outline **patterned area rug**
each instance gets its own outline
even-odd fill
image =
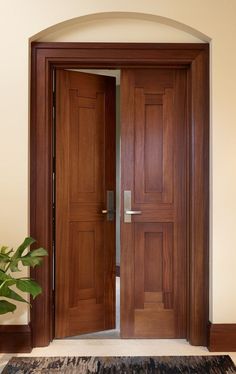
[[[236,368],[229,356],[165,356],[161,357],[27,357],[18,357],[12,358],[2,372],[4,374],[24,374],[43,373],[84,374],[113,374],[117,373],[128,374],[166,374],[176,374],[180,373],[193,374],[207,374],[236,373]]]

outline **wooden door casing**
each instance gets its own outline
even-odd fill
[[[188,108],[188,120],[190,133],[189,142],[189,208],[188,216],[189,220],[188,257],[188,329],[187,340],[194,345],[207,345],[209,290],[209,166],[209,45],[205,43],[176,43],[172,44],[164,43],[50,43],[32,42],[31,47],[31,95],[30,118],[30,235],[37,239],[37,244],[47,248],[49,256],[44,260],[43,266],[31,269],[31,276],[41,284],[43,292],[32,304],[30,312],[32,339],[32,347],[38,347],[47,346],[54,337],[54,321],[53,260],[53,221],[52,208],[53,184],[52,180],[53,162],[53,149],[52,145],[53,123],[52,108],[53,104],[52,81],[54,69],[69,68],[79,69],[86,68],[127,68],[131,66],[137,68],[149,68],[161,66],[186,68],[188,72],[188,96],[190,104]]]
[[[106,207],[106,190],[115,190],[115,78],[69,71],[59,70],[56,73],[56,263],[55,282],[56,286],[55,297],[55,336],[58,338],[114,328],[115,324],[115,220],[109,222],[106,215],[101,213]]]
[[[121,243],[121,333],[123,337],[185,338],[187,334],[187,314],[186,310],[187,296],[187,160],[187,137],[186,114],[187,106],[186,69],[124,69],[122,73],[121,83],[122,105],[121,155],[122,159],[122,194],[126,190],[131,190],[132,196],[132,209],[143,212],[132,217],[132,223],[125,223],[121,213]]]

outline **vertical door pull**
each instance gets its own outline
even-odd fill
[[[132,202],[131,196],[131,192],[130,190],[126,190],[125,192],[124,190],[124,222],[127,223],[131,223],[132,221],[131,217],[133,216],[131,215],[137,215],[143,213],[140,211],[136,211],[132,210],[131,205],[131,200]]]

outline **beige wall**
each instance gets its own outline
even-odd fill
[[[29,209],[28,196],[28,164],[29,108],[29,40],[45,40],[114,41],[186,42],[211,41],[211,256],[211,290],[210,301],[211,307],[210,318],[213,323],[236,323],[236,298],[234,289],[235,281],[236,246],[235,223],[236,200],[234,196],[236,189],[236,97],[234,88],[236,80],[236,51],[235,47],[236,27],[235,17],[236,11],[236,0],[228,0],[224,3],[219,0],[138,0],[134,1],[94,0],[21,0],[0,0],[1,59],[0,80],[1,84],[0,99],[0,173],[1,177],[0,188],[0,242],[12,245],[19,243],[28,232]],[[28,321],[27,309],[23,306],[13,315],[2,317],[0,322],[12,324],[24,323]],[[55,25],[52,29],[44,30]]]

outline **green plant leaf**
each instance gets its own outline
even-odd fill
[[[1,296],[12,299],[18,301],[26,303],[30,303],[14,291],[9,288],[7,284],[7,283],[0,285],[0,296]]]
[[[46,256],[48,255],[47,251],[43,248],[38,248],[38,249],[28,252],[26,255],[21,257],[22,264],[25,266],[30,266],[34,267],[41,264],[43,260],[42,256]]]
[[[24,252],[29,246],[35,242],[35,239],[28,236],[12,255],[13,250],[3,245],[0,249],[0,298],[2,297],[30,304],[19,294],[10,288],[11,286],[16,285],[17,289],[31,295],[35,299],[41,292],[42,294],[42,289],[39,284],[28,277],[15,278],[14,275],[8,273],[8,269],[11,272],[16,272],[20,271],[18,266],[21,261],[23,266],[30,266],[34,267],[41,264],[43,260],[43,257],[48,255],[47,251],[43,248],[39,248],[34,250],[28,250],[24,256]],[[17,306],[5,300],[0,300],[0,314],[4,314],[15,310]]]
[[[9,251],[6,251],[10,248],[6,246],[2,246],[0,251],[0,255],[1,254],[9,256],[10,253],[14,252],[12,247]]]
[[[0,261],[6,262],[10,262],[11,259],[10,258],[7,254],[0,253]]]
[[[9,275],[8,275],[4,272],[1,270],[0,271],[0,280],[3,281],[9,278]]]
[[[34,267],[41,264],[43,260],[42,258],[38,257],[32,257],[29,255],[22,257],[21,260],[23,265],[25,266],[29,266]]]
[[[0,253],[5,254],[7,249],[9,248],[6,246],[2,246],[0,252]]]
[[[17,272],[19,271],[18,264],[20,260],[20,258],[16,258],[15,260],[12,260],[11,264],[10,262],[10,266],[9,268],[11,272]]]
[[[48,256],[48,255],[47,251],[43,248],[40,248],[33,250],[29,252],[29,255],[32,257],[39,257]]]
[[[23,253],[25,249],[31,245],[35,242],[35,239],[31,238],[32,237],[28,237],[26,238],[25,238],[24,242],[19,246],[12,258],[15,259],[16,259],[22,256]]]
[[[24,292],[30,293],[32,296],[34,300],[35,298],[35,297],[42,293],[42,289],[37,282],[34,281],[30,279],[22,280],[24,279],[18,279],[16,283],[16,287],[20,290]]]
[[[10,271],[13,272],[18,272],[19,270],[18,266],[19,262],[20,260],[21,262],[21,257],[25,249],[29,246],[35,242],[35,239],[34,239],[30,237],[26,237],[24,241],[18,248],[14,254],[11,259],[11,263],[9,267]]]
[[[0,270],[0,280],[4,280],[9,278],[10,276],[7,274],[3,272],[5,271]]]
[[[0,270],[4,271],[5,270],[7,265],[11,260],[9,256],[5,254],[1,253],[0,254]]]
[[[16,279],[12,278],[9,274],[7,274],[4,272],[0,270],[0,282],[2,285],[3,281],[9,286],[13,286],[12,285],[16,284]]]
[[[10,312],[14,312],[16,308],[16,305],[13,304],[5,300],[0,300],[0,315],[3,314],[9,313]]]

